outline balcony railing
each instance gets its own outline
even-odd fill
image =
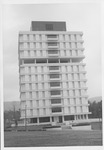
[[[57,41],[58,39],[58,37],[47,37],[47,41]]]
[[[58,107],[62,106],[62,103],[56,103],[52,104],[51,102],[51,108]]]
[[[56,80],[60,81],[62,79],[60,78],[50,78],[50,81],[58,81]]]
[[[56,89],[61,89],[61,86],[50,86],[51,91],[53,88],[53,90],[55,89],[58,90]]]
[[[57,95],[50,95],[51,98],[58,98],[59,96],[59,98],[63,96],[60,94]]]
[[[64,113],[62,111],[60,112],[51,112],[52,115],[58,115]]]

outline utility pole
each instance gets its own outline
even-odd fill
[[[101,126],[100,115],[101,111],[99,107],[98,111],[99,115],[99,123],[100,129],[101,131]]]
[[[15,105],[13,105],[14,117],[14,121],[15,119]]]
[[[27,112],[26,114],[27,105],[25,105],[25,132],[27,129]]]
[[[15,115],[15,105],[13,105],[14,115],[14,124],[16,120]],[[15,123],[15,127],[16,129],[16,125]]]
[[[14,117],[15,129],[17,132],[17,121],[15,108],[15,104],[13,105]]]

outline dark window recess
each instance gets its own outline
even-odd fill
[[[61,93],[61,91],[51,91],[51,95],[60,95]]]
[[[30,123],[37,123],[37,118],[30,118]]]
[[[51,104],[58,104],[59,103],[60,104],[61,103],[61,99],[51,99]]]
[[[59,60],[57,59],[48,59],[48,63],[59,63]]]
[[[74,120],[74,115],[67,115],[69,116],[64,116],[64,119],[65,121],[70,120]]]
[[[57,35],[47,35],[47,38],[57,38]]]
[[[50,122],[50,117],[40,117],[39,120],[40,123],[45,122]]]
[[[51,82],[50,85],[52,87],[54,87],[57,86],[55,87],[60,86],[60,82]]]
[[[36,63],[47,63],[47,60],[45,59],[36,59]]]
[[[62,123],[62,116],[59,116],[59,123]]]
[[[53,24],[46,24],[46,30],[48,31],[52,31],[53,29]]]
[[[48,42],[48,44],[47,42],[48,46],[57,46],[59,44],[56,42]]]
[[[54,117],[52,117],[52,122],[54,122]]]
[[[60,59],[60,63],[66,63],[70,62],[70,60]]]
[[[60,77],[59,74],[50,74],[50,78],[59,78]]]
[[[58,50],[48,50],[48,54],[58,54]]]
[[[56,112],[54,113],[58,112],[62,112],[62,111],[61,107],[54,107],[56,108],[52,108],[52,111],[53,113]]]
[[[26,59],[28,60],[24,60],[24,64],[29,64],[34,63],[34,59]]]
[[[51,66],[50,65],[49,70],[59,70],[59,66]]]

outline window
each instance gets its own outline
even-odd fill
[[[37,118],[30,118],[30,123],[37,123]]]
[[[45,59],[38,59],[37,58],[36,63],[47,63],[47,60]]]
[[[62,112],[62,111],[61,107],[54,107],[56,108],[52,108],[52,112],[54,113],[58,112]]]
[[[74,120],[74,115],[67,115],[69,116],[64,116],[64,120],[66,121],[70,120]]]
[[[59,44],[56,42],[48,42],[48,46],[57,46]]]
[[[51,95],[60,95],[61,93],[61,91],[51,91]]]
[[[24,60],[24,64],[29,64],[34,63],[34,59],[26,59],[28,60]]]
[[[60,82],[54,82],[50,83],[51,88],[52,87],[55,87],[60,86]]]
[[[50,65],[49,70],[59,70],[59,66],[51,66]]]
[[[59,60],[57,59],[48,59],[48,63],[59,63]]]
[[[39,120],[40,123],[45,122],[50,122],[50,117],[40,117]]]
[[[58,54],[58,50],[48,50],[48,54]]]
[[[60,77],[59,74],[50,74],[50,78],[59,78]]]
[[[47,38],[57,38],[57,35],[47,35]]]
[[[67,63],[71,61],[68,59],[60,59],[60,63]]]
[[[61,103],[61,99],[51,99],[51,104],[60,104]]]
[[[53,24],[46,24],[46,30],[48,31],[52,31],[53,29]]]

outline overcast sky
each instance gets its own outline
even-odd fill
[[[84,43],[83,46],[85,49],[84,53],[85,57],[84,61],[86,64],[86,68],[87,74],[86,76],[88,81],[87,82],[88,92],[89,98],[97,96],[101,96],[101,30],[101,25],[100,18],[101,20],[100,8],[100,4],[98,3],[73,3],[71,4],[21,4],[9,5],[11,4],[5,5],[3,7],[3,55],[4,61],[3,65],[4,71],[4,100],[7,101],[15,101],[20,100],[19,95],[19,77],[18,56],[18,35],[19,31],[29,31],[30,27],[31,21],[66,21],[67,29],[69,31],[81,31],[84,33],[83,36]]]

